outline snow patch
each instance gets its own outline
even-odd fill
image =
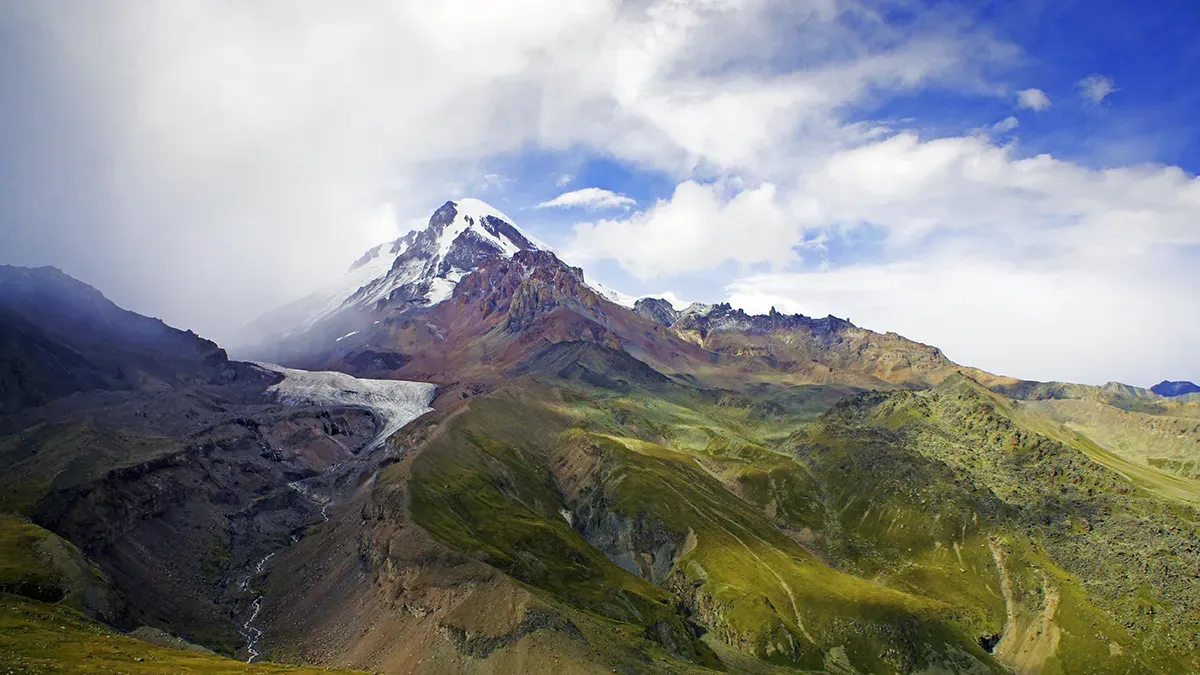
[[[485,218],[494,217],[516,227],[512,220],[486,203],[476,199],[462,199],[454,203],[456,215],[453,221],[447,226],[439,238],[436,262],[440,263],[449,252],[454,242],[464,231],[469,230],[481,239],[490,243],[509,258],[521,249],[506,237],[497,236],[488,231],[483,223]]]
[[[352,331],[340,337],[334,341],[339,342],[358,333],[359,331],[355,330],[357,331]]]
[[[428,302],[430,306],[438,304],[451,297],[453,291],[456,286],[456,283],[444,278],[435,278],[430,281],[427,296]]]
[[[469,270],[462,270],[457,268],[453,268],[445,275],[445,279],[450,282],[456,284],[463,278],[472,272]]]
[[[627,308],[633,308],[638,298],[621,293],[598,282],[585,282],[595,291],[610,301]]]
[[[506,215],[485,202],[481,200],[473,198],[462,198],[454,202],[456,210],[459,215],[467,215],[477,220],[486,216],[492,216],[513,224],[513,220]]]
[[[429,305],[437,304],[450,296],[453,286],[472,271],[454,268],[442,276],[437,274],[458,237],[469,229],[476,238],[494,248],[501,255],[511,257],[520,250],[518,244],[502,234],[490,233],[483,220],[490,217],[502,220],[520,233],[519,229],[507,215],[478,199],[464,198],[454,202],[456,215],[434,239],[415,230],[392,242],[374,246],[363,255],[340,280],[326,287],[259,319],[247,334],[247,344],[261,344],[270,339],[305,332],[323,320],[347,308],[371,309],[398,289],[422,282],[430,282]],[[552,251],[547,245],[522,232],[533,248]],[[407,253],[410,259],[396,267],[397,257]]]

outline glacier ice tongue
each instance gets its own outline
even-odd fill
[[[358,378],[340,372],[299,370],[266,363],[255,363],[260,367],[282,374],[284,379],[266,390],[286,405],[314,405],[359,407],[371,410],[381,418],[384,426],[367,449],[378,447],[391,435],[411,421],[432,410],[430,406],[436,394],[437,386],[431,383],[396,380],[385,380]]]

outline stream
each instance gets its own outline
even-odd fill
[[[255,593],[253,601],[251,614],[242,627],[241,633],[246,640],[246,647],[248,654],[247,663],[252,663],[262,654],[257,650],[258,642],[264,632],[254,624],[262,609],[263,597],[262,593]],[[241,585],[241,590],[249,590],[250,582],[263,574],[269,560],[278,552],[272,552],[261,559],[257,564],[253,572],[244,579]]]
[[[283,374],[283,380],[269,388],[268,392],[284,405],[299,406],[324,406],[365,408],[375,413],[381,421],[381,427],[375,436],[359,451],[358,458],[367,458],[370,452],[382,447],[391,435],[413,420],[430,411],[437,388],[434,384],[408,381],[363,379],[337,372],[307,371],[291,369],[265,363],[256,363],[260,367]],[[247,663],[252,663],[262,656],[258,645],[264,631],[256,623],[263,608],[264,596],[251,588],[251,583],[263,575],[271,558],[277,554],[278,550],[263,557],[241,584],[241,590],[254,592],[250,614],[240,631],[246,641]],[[287,484],[319,508],[323,521],[330,521],[329,509],[334,503],[333,499],[317,493],[301,480]],[[352,459],[311,480],[320,479],[356,461]],[[299,537],[292,535],[291,544],[299,542]]]

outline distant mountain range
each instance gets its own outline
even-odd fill
[[[1151,387],[1151,391],[1161,396],[1170,397],[1176,397],[1191,394],[1200,393],[1200,386],[1188,381],[1164,381]]]
[[[629,298],[602,287],[482,201],[445,202],[424,228],[366,252],[340,283],[268,314],[247,328],[237,361],[210,341],[125,310],[58,270],[0,267],[0,589],[0,657],[0,666],[68,668],[79,653],[96,672],[243,671],[226,657],[297,664],[295,673],[342,667],[381,673],[647,672],[1000,673],[1200,672],[1200,402],[1158,389],[1021,381],[956,364],[935,347],[831,317],[746,313],[727,304],[675,306],[661,298]]]

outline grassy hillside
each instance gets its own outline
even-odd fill
[[[670,626],[659,643],[680,646],[688,627],[717,653],[800,669],[894,672],[928,669],[1034,672],[1179,672],[1197,668],[1197,511],[1097,462],[1086,438],[1074,433],[1066,444],[1042,430],[1055,424],[959,376],[930,392],[859,393],[822,415],[817,412],[853,391],[820,386],[764,391],[755,396],[665,388],[650,392],[618,374],[581,377],[564,368],[565,377],[524,379],[468,404],[412,464],[411,502],[415,520],[438,539],[570,605],[630,626],[629,633],[654,635],[653,624]],[[679,646],[672,654],[702,663],[708,654]]]
[[[242,593],[243,604],[212,605],[232,634],[249,599],[245,578],[262,594],[263,649],[270,657],[391,672],[859,672],[1175,673],[1200,671],[1200,492],[1185,466],[1163,465],[1157,460],[1190,461],[1191,419],[1118,410],[1097,401],[1013,401],[957,374],[931,390],[878,392],[844,385],[749,383],[735,391],[687,387],[618,351],[579,342],[544,349],[492,390],[464,386],[439,410],[394,437],[385,464],[362,473],[326,514],[286,487],[278,460],[236,419],[228,448],[163,462],[164,472],[129,470],[179,449],[168,437],[116,433],[86,421],[40,425],[0,440],[0,456],[10,460],[12,486],[0,506],[23,514],[61,487],[111,482],[110,520],[97,523],[97,499],[81,500],[63,536],[94,536],[105,522],[127,540],[130,526],[148,529],[107,567],[132,606],[139,581],[174,600],[169,581],[182,577],[202,593]],[[17,516],[0,519],[0,654],[33,672],[278,672],[192,652],[180,652],[130,639],[98,624],[124,611],[109,579],[73,545]],[[245,487],[243,509],[258,508],[275,529],[252,529],[250,519],[231,521],[230,485]],[[172,504],[189,494],[195,508],[163,508],[125,519],[128,504]],[[237,542],[262,542],[272,532],[270,565],[248,576],[266,553]],[[98,562],[113,547],[99,536],[88,551]],[[204,521],[209,528],[201,538],[180,536]],[[149,556],[181,561],[182,574]],[[220,642],[173,630],[219,649]],[[229,542],[242,545],[235,565]],[[1154,430],[1172,442],[1154,443]]]
[[[1200,480],[1200,419],[1173,415],[1175,408],[1156,414],[1128,411],[1095,401],[1085,400],[1048,400],[1027,402],[1026,408],[1052,420],[1094,441],[1106,450],[1130,460],[1185,479]],[[1200,482],[1196,482],[1196,492],[1200,495]]]
[[[709,655],[687,644],[687,628],[767,662],[809,669],[846,666],[869,672],[895,672],[939,665],[985,672],[995,667],[991,658],[960,625],[951,606],[838,571],[786,535],[769,515],[737,495],[741,481],[748,485],[796,463],[763,445],[772,441],[758,431],[788,432],[749,400],[684,393],[665,395],[626,390],[617,394],[575,382],[561,389],[528,380],[470,405],[470,409],[455,417],[413,465],[412,508],[416,521],[446,543],[572,605],[624,623],[653,638],[677,656],[703,663]],[[813,413],[795,400],[795,425]],[[794,510],[813,495],[796,494]]]
[[[177,440],[159,436],[113,431],[83,419],[39,424],[16,434],[0,437],[0,461],[4,462],[7,474],[4,478],[5,490],[0,491],[0,511],[29,515],[39,500],[54,489],[66,488],[97,479],[107,472],[178,452],[181,448]]]
[[[263,675],[277,673],[348,673],[352,672],[261,663],[251,665],[213,655],[161,647],[119,634],[63,605],[40,602],[11,594],[0,593],[0,669],[10,672],[91,674],[96,673],[159,674],[171,673]]]

